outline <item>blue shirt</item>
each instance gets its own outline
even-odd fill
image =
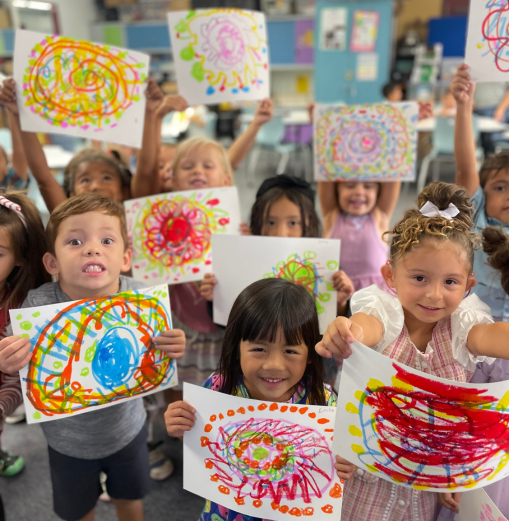
[[[477,284],[472,291],[484,302],[491,308],[491,313],[495,321],[505,321],[509,322],[509,295],[502,289],[500,272],[488,265],[488,255],[481,249],[475,251],[474,262],[474,273],[477,280]],[[480,186],[472,198],[476,212],[474,219],[474,226],[473,231],[480,236],[482,235],[482,230],[488,226],[497,226],[501,227],[505,233],[509,233],[509,226],[502,223],[497,219],[489,217],[486,213],[486,197],[482,188]]]

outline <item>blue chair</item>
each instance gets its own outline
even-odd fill
[[[429,169],[432,162],[432,178],[433,182],[438,181],[440,176],[440,166],[442,162],[454,163],[454,134],[455,122],[454,118],[440,116],[436,118],[436,126],[432,136],[432,149],[423,159],[421,165],[417,182],[417,193],[420,193],[426,184]],[[478,127],[477,117],[473,116],[473,130],[475,143],[479,142],[480,133]],[[479,162],[483,157],[483,152],[482,148],[476,146],[476,158]]]
[[[258,132],[255,142],[255,146],[250,156],[248,167],[248,174],[253,177],[261,154],[263,150],[272,150],[278,153],[280,157],[276,171],[278,175],[284,173],[289,162],[290,154],[297,149],[296,143],[282,143],[285,132],[285,126],[281,116],[275,116],[272,120],[264,124]]]

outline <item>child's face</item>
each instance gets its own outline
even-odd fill
[[[489,173],[484,189],[484,191],[486,198],[486,212],[489,217],[494,218],[505,224],[509,224],[509,170],[499,170],[501,171]]]
[[[301,212],[299,206],[290,201],[287,197],[283,196],[274,203],[264,217],[262,232],[262,236],[283,237],[303,237],[303,225],[301,217]]]
[[[75,175],[74,182],[74,188],[73,195],[79,195],[87,192],[91,192],[113,200],[122,204],[124,197],[123,189],[120,176],[117,170],[112,166],[105,162],[99,162],[84,162],[78,165]]]
[[[396,86],[387,96],[387,100],[391,102],[398,102],[402,101],[403,97],[403,92],[400,86]]]
[[[394,269],[387,265],[382,268],[382,273],[388,286],[396,290],[398,297],[405,312],[405,320],[410,319],[409,314],[419,321],[426,323],[435,323],[439,320],[450,315],[457,309],[468,290],[475,286],[476,282],[469,270],[466,254],[459,244],[449,241],[441,243],[427,239],[402,256],[395,264]]]
[[[159,166],[160,182],[161,192],[163,193],[172,191],[173,177],[173,172],[172,168],[175,151],[175,147],[163,147],[160,149],[159,162]]]
[[[63,291],[73,300],[93,297],[104,296],[117,293],[119,289],[119,278],[120,272],[129,270],[131,259],[131,250],[125,248],[120,225],[120,220],[114,216],[110,216],[98,211],[94,211],[78,215],[74,215],[64,220],[60,225],[55,243],[55,256],[47,252],[44,257],[44,263],[48,272],[52,275],[57,276]]]
[[[338,182],[337,189],[339,203],[341,210],[351,215],[358,216],[366,215],[372,211],[376,204],[379,188],[377,183],[373,182]]]
[[[0,292],[4,289],[7,279],[16,265],[17,265],[14,252],[10,233],[9,232],[6,227],[0,227]]]
[[[178,191],[185,190],[191,190],[229,186],[231,182],[230,176],[225,173],[223,168],[220,154],[214,146],[209,145],[198,147],[181,160],[178,168],[174,173],[173,183],[174,189]]]
[[[252,399],[280,402],[288,401],[294,393],[304,374],[308,360],[308,348],[304,343],[294,346],[287,346],[283,335],[280,330],[274,343],[241,341],[240,346],[240,363],[245,385]]]

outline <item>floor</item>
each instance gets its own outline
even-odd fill
[[[2,436],[2,446],[24,457],[26,464],[25,470],[19,475],[12,478],[0,478],[0,492],[4,501],[8,521],[55,521],[59,519],[52,511],[52,496],[46,444],[40,427],[23,424],[7,426]],[[169,519],[181,521],[197,521],[205,500],[183,490],[183,466],[182,443],[167,436],[163,428],[159,427],[158,434],[163,441],[162,451],[175,462],[175,472],[168,480],[154,484],[153,490],[144,500],[146,521]],[[247,177],[246,161],[241,165],[235,176],[240,198],[243,219],[248,220],[249,211],[254,201],[257,189],[265,177],[275,174],[277,158],[271,158],[269,154],[262,154],[256,175],[252,178]],[[393,218],[393,224],[401,218],[405,210],[413,206],[416,196],[414,183],[403,191]],[[116,519],[113,505],[106,503],[99,503],[96,513],[96,521],[112,521]],[[444,170],[443,180],[453,182],[453,172]],[[295,166],[290,161],[289,172]]]

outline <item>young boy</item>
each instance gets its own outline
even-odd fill
[[[502,226],[505,232],[509,233],[509,154],[505,152],[486,158],[478,174],[477,169],[472,119],[473,103],[475,84],[470,82],[468,66],[462,65],[458,70],[451,86],[451,90],[456,100],[457,106],[455,133],[455,158],[457,167],[455,183],[468,189],[477,213],[474,218],[475,232],[481,235],[482,229],[489,225]],[[502,288],[499,274],[488,266],[486,254],[480,249],[475,252],[474,271],[478,284],[473,290],[491,309],[494,321],[509,321],[509,297]]]
[[[108,475],[108,492],[116,505],[119,521],[143,521],[142,498],[149,489],[149,472],[147,446],[146,414],[141,399],[132,399],[104,409],[41,424],[48,443],[55,512],[63,519],[69,521],[93,521],[96,501],[102,492],[98,475],[103,471]],[[113,200],[87,193],[66,200],[53,211],[47,229],[48,251],[43,260],[47,271],[57,278],[59,282],[48,283],[30,292],[22,307],[39,306],[88,298],[95,298],[139,288],[143,285],[119,274],[129,269],[131,260],[123,208]],[[0,342],[0,370],[12,374],[28,364],[31,357],[29,339],[10,336]],[[169,330],[152,339],[155,345],[175,359],[182,357],[185,349],[185,336],[182,330]]]

